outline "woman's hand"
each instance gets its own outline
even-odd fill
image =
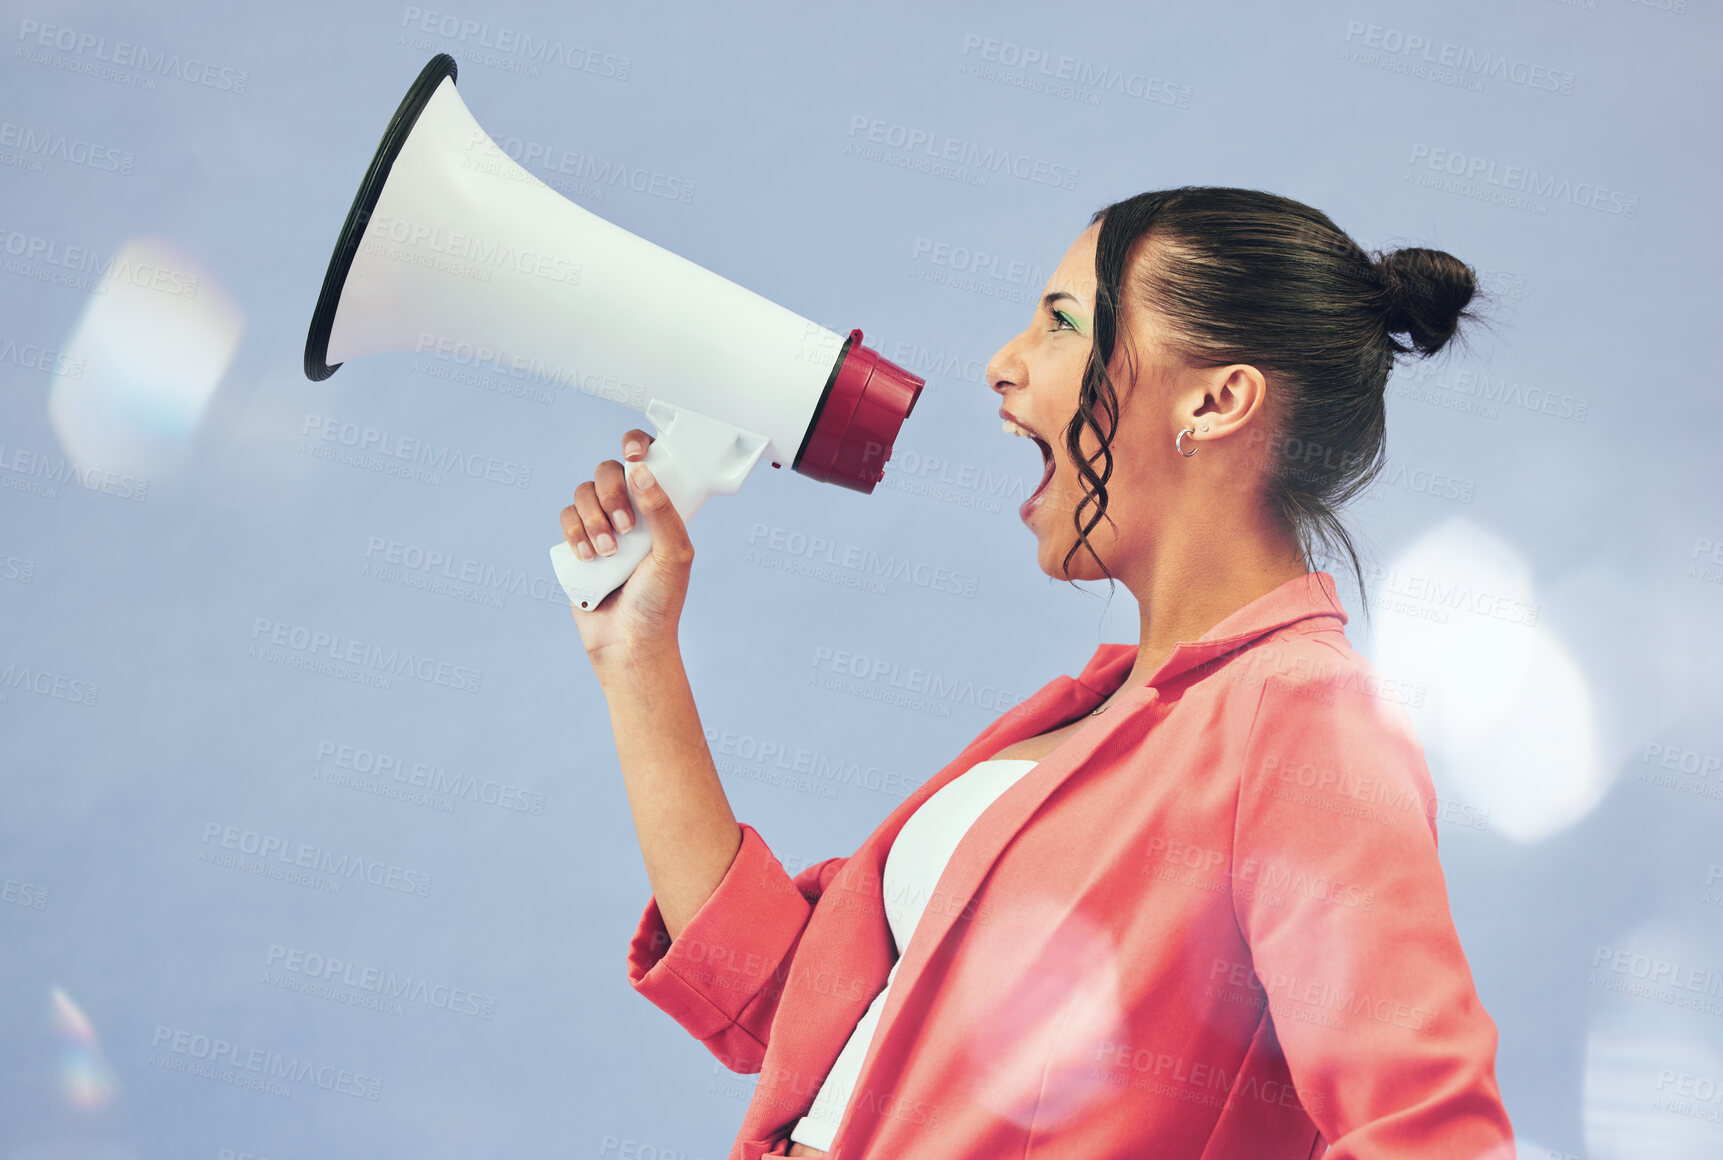
[[[615,553],[616,533],[633,529],[635,519],[642,519],[652,538],[651,551],[624,584],[590,610],[582,611],[571,602],[571,611],[589,658],[601,675],[606,667],[623,664],[643,650],[676,649],[678,625],[694,552],[682,518],[642,462],[653,437],[639,428],[623,434],[624,459],[628,462],[626,481],[624,464],[613,459],[600,462],[592,479],[576,488],[575,502],[560,512],[564,538],[582,561]],[[637,495],[629,496],[629,481]]]

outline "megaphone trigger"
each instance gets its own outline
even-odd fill
[[[721,420],[655,399],[645,409],[658,431],[642,460],[662,487],[679,516],[686,523],[713,494],[734,494],[770,442],[765,436],[743,430]],[[588,611],[625,582],[651,552],[651,534],[644,521],[637,521],[631,530],[617,535],[617,552],[588,561],[579,559],[564,540],[550,550],[553,567],[566,594],[575,606]]]

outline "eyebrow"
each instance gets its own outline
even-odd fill
[[[1042,302],[1043,306],[1050,308],[1059,301],[1064,299],[1068,299],[1081,305],[1081,301],[1073,295],[1062,291],[1048,293],[1043,297]]]

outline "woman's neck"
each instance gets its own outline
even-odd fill
[[[1309,570],[1292,537],[1253,528],[1254,533],[1230,538],[1214,534],[1174,552],[1160,554],[1138,575],[1122,578],[1138,601],[1140,621],[1139,653],[1124,687],[1136,687],[1152,676],[1179,642],[1196,640],[1239,609]]]

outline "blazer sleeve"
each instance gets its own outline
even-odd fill
[[[654,897],[649,900],[632,939],[628,955],[628,977],[633,989],[669,1014],[733,1072],[758,1073],[788,968],[818,899],[847,858],[834,858],[813,864],[791,878],[751,825],[739,823],[743,839],[734,860],[714,891],[672,943]]]
[[[1267,1005],[1294,1087],[1329,1146],[1325,1160],[1512,1160],[1513,1136],[1495,1079],[1496,1026],[1480,1003],[1452,918],[1437,852],[1434,792],[1422,751],[1405,709],[1385,697],[1366,666],[1333,670],[1322,680],[1264,682],[1246,750],[1235,830],[1233,904],[1252,959],[1249,985]]]

